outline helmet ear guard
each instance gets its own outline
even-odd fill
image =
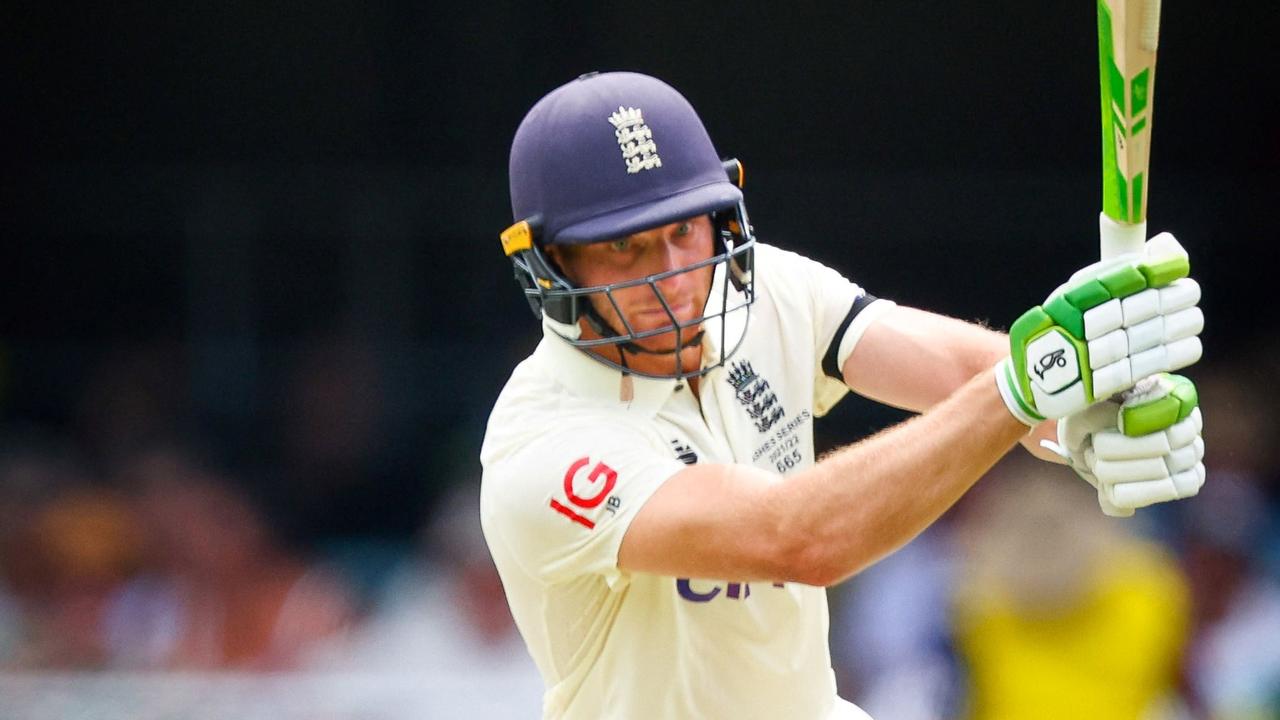
[[[560,274],[552,261],[543,252],[537,238],[541,229],[541,217],[536,216],[517,222],[502,232],[500,238],[505,254],[512,260],[515,280],[522,290],[535,317],[541,319],[544,312],[554,320],[567,324],[575,324],[579,316],[579,295],[573,294],[574,286]]]
[[[722,211],[712,214],[712,218],[720,245],[720,252],[729,254],[727,266],[729,271],[729,278],[738,292],[747,292],[753,278],[754,260],[754,244],[746,242],[748,238],[753,239],[754,233],[749,221],[744,202],[739,202],[733,213]],[[741,161],[735,158],[730,158],[721,163],[731,182],[740,189],[744,189],[745,171]],[[747,246],[745,250],[739,254],[730,253],[731,249],[743,246]]]

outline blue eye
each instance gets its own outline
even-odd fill
[[[686,235],[690,233],[692,229],[691,223],[685,222],[680,223],[676,230],[676,234],[681,235]]]
[[[630,247],[630,242],[629,237],[610,241],[610,248],[615,251],[627,251]]]

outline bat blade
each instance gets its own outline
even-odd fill
[[[1140,251],[1145,235],[1156,60],[1159,28],[1160,0],[1097,0],[1102,140],[1102,177],[1103,199],[1100,221],[1103,258]]]

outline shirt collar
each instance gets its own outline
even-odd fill
[[[600,400],[611,407],[616,407],[648,417],[655,415],[665,404],[682,380],[652,378],[635,375],[629,376],[632,386],[631,401],[623,401],[623,373],[588,356],[588,351],[572,346],[554,331],[548,321],[544,320],[544,336],[534,353],[547,370],[557,381],[576,395]]]

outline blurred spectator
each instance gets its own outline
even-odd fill
[[[1177,717],[1176,680],[1190,618],[1188,585],[1172,558],[1157,546],[1127,534],[1124,523],[1101,515],[1092,489],[1065,470],[1020,457],[1010,457],[982,483],[962,522],[964,561],[956,594],[955,629],[958,649],[967,666],[970,688],[969,715],[976,720],[1024,718],[1088,718],[1092,720]]]
[[[421,509],[405,499],[414,497],[422,485],[392,448],[383,365],[373,347],[359,338],[341,333],[306,342],[290,357],[276,402],[279,415],[279,481],[271,502],[295,539],[307,544],[362,535],[380,535],[403,540],[411,534]]]
[[[370,348],[351,338],[340,337],[309,344],[298,355],[288,377],[283,400],[284,460],[304,473],[325,478],[338,472],[352,472],[370,459],[380,441],[380,425],[384,409],[380,368]],[[317,495],[345,489],[324,487],[311,489]],[[336,476],[332,482],[339,482],[347,478]]]
[[[902,720],[932,720],[953,715],[958,700],[949,611],[956,567],[952,525],[949,514],[901,549],[858,575],[837,590],[837,602],[833,603],[831,647],[842,696],[850,698],[874,717]]]
[[[508,609],[502,586],[480,531],[478,483],[457,484],[434,511],[424,530],[424,551],[406,559],[387,583],[369,618],[353,633],[313,657],[313,667],[411,675],[465,680],[454,699],[441,698],[432,709],[449,717],[478,717],[467,710],[483,702],[491,710],[504,707],[502,717],[538,717],[543,687],[535,665],[526,650]]]
[[[171,437],[189,415],[182,346],[158,342],[125,344],[107,351],[96,361],[75,405],[76,424],[83,450],[103,467],[110,468],[133,453],[163,437]]]
[[[259,453],[275,444],[267,436],[250,455],[265,481],[252,500],[236,477],[211,470],[187,452],[155,444],[190,421],[177,347],[141,345],[107,354],[87,383],[69,438],[20,437],[0,446],[0,670],[248,670],[336,670],[358,703],[389,697],[387,717],[537,717],[542,683],[518,636],[479,530],[475,485],[462,482],[432,511],[419,548],[405,557],[404,532],[370,535],[420,511],[386,484],[414,474],[394,454],[387,407],[391,384],[370,348],[341,337],[302,348],[281,388],[278,455]],[[1208,481],[1198,498],[1146,510],[1130,521],[1100,516],[1090,489],[1065,471],[1010,457],[945,521],[843,587],[833,602],[832,648],[843,689],[880,717],[917,720],[955,716],[966,706],[973,717],[1165,717],[1180,690],[1192,718],[1239,720],[1280,716],[1280,457],[1273,387],[1254,388],[1259,358],[1196,370],[1206,419]],[[278,529],[292,520],[311,539],[339,541],[359,572],[338,573],[284,546]],[[1150,528],[1151,519],[1185,566],[1185,581],[1160,550],[1125,533]],[[350,578],[358,574],[367,585],[367,614],[357,616]],[[262,494],[277,500],[270,515],[253,501]]]
[[[19,589],[30,592],[35,578],[23,576],[29,567],[18,563],[24,543],[29,542],[31,516],[47,505],[63,488],[81,479],[81,471],[66,459],[67,452],[45,447],[45,443],[24,433],[6,439],[0,449],[0,669],[16,665],[19,654],[26,652],[26,645],[33,633]]]
[[[1174,508],[1184,560],[1195,597],[1194,636],[1186,657],[1185,682],[1191,702],[1201,714],[1217,719],[1280,717],[1280,589],[1276,564],[1279,542],[1276,507],[1268,507],[1267,487],[1274,489],[1277,477],[1276,440],[1280,428],[1273,404],[1242,379],[1250,378],[1247,362],[1217,368],[1198,377],[1205,419],[1207,481],[1197,498]]]
[[[99,668],[107,666],[110,654],[101,630],[114,590],[140,566],[144,540],[124,499],[92,483],[72,465],[64,461],[29,457],[7,464],[1,480],[6,508],[0,543],[0,567],[11,596],[5,603],[9,638],[7,652],[0,659],[3,665],[19,668]],[[23,505],[8,504],[25,494]]]
[[[140,453],[126,469],[126,483],[133,491],[137,513],[148,537],[149,572],[139,574],[120,589],[108,618],[107,632],[114,657],[120,666],[140,668],[207,668],[279,669],[292,668],[310,645],[345,631],[352,620],[349,593],[337,574],[311,566],[279,547],[258,509],[230,482],[176,451],[158,449]]]

